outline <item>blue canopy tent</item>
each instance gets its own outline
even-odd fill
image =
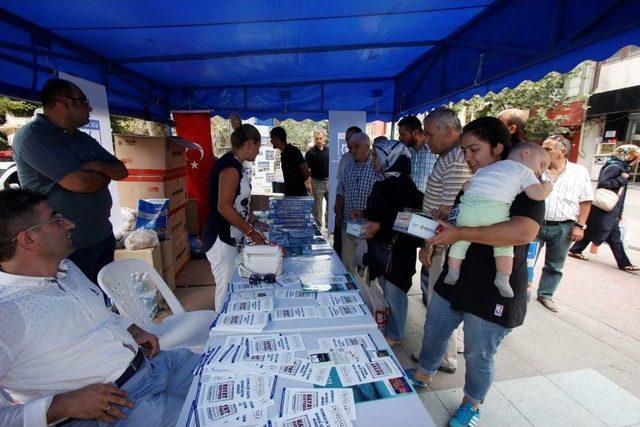
[[[385,0],[351,1],[250,0],[217,2],[154,0],[128,1],[4,0],[0,8],[0,94],[36,100],[43,82],[58,70],[106,85],[110,112],[167,122],[170,110],[209,109],[226,117],[233,110],[245,117],[310,119],[326,119],[328,110],[365,110],[369,120],[393,120],[404,114],[422,112],[440,104],[516,85],[524,79],[538,80],[550,71],[567,71],[585,59],[603,60],[623,46],[640,41],[640,2],[632,0]]]

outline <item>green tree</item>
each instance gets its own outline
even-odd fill
[[[6,115],[10,114],[17,117],[28,117],[32,116],[36,109],[40,107],[40,105],[34,102],[26,101],[0,96],[0,125],[4,124],[6,119]],[[0,150],[5,150],[10,149],[6,135],[0,131]]]
[[[578,75],[580,66],[565,75],[553,71],[538,82],[525,81],[514,88],[506,88],[498,93],[489,92],[483,98],[477,95],[468,100],[463,100],[451,105],[454,110],[464,114],[466,123],[476,118],[490,115],[495,116],[501,111],[508,108],[518,108],[530,111],[530,116],[527,122],[527,138],[534,141],[540,141],[550,134],[565,133],[569,130],[559,125],[566,118],[562,115],[552,120],[547,116],[550,110],[558,106],[565,106],[579,99],[578,97],[569,97],[564,88],[565,82]]]
[[[307,147],[309,143],[313,142],[313,134],[316,129],[323,130],[328,136],[328,120],[317,122],[308,119],[300,122],[291,119],[287,119],[281,122],[276,121],[274,126],[280,126],[284,128],[287,133],[287,141],[300,149],[303,154],[307,151]]]

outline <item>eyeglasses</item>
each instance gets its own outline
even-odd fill
[[[63,215],[59,213],[55,213],[52,215],[52,219],[32,226],[24,229],[18,232],[10,241],[13,242],[15,241],[20,233],[34,230],[40,227],[48,224],[55,223],[59,226],[63,226],[65,222],[65,219]]]
[[[276,282],[276,275],[272,273],[269,273],[264,275],[256,274],[251,274],[249,278],[249,283],[253,285],[259,284],[261,282],[272,284]]]

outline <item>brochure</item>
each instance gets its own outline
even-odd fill
[[[257,355],[261,355],[266,353],[283,352],[293,352],[306,350],[302,336],[299,334],[284,335],[274,334],[272,335],[266,335],[252,336],[248,338],[248,353],[250,356]]]
[[[395,362],[389,357],[384,357],[365,363],[356,363],[345,365],[339,365],[335,367],[339,377],[340,381],[343,386],[348,386],[368,383],[384,379],[389,379],[403,376],[403,374],[398,368]]]
[[[248,332],[261,332],[266,325],[270,314],[262,312],[243,314],[237,313],[222,313],[218,315],[211,328],[211,332],[223,331]]]
[[[330,389],[308,388],[283,388],[280,406],[280,417],[292,416],[311,409],[331,404],[341,406],[347,416],[352,420],[356,420],[356,412],[355,403],[352,390],[348,388],[334,388]]]
[[[378,350],[370,334],[361,334],[359,335],[355,335],[335,337],[320,338],[318,341],[318,345],[321,350],[327,350],[335,348],[345,347],[355,345],[359,345],[363,346],[365,350],[370,351]]]
[[[266,427],[352,427],[353,423],[344,412],[341,406],[333,404],[315,408],[295,415],[269,420]]]
[[[334,306],[317,307],[317,311],[318,317],[323,318],[339,318],[350,317],[365,316],[368,314],[365,310],[363,305],[338,305]]]
[[[259,298],[261,299],[250,299],[235,301],[230,301],[226,303],[224,309],[223,307],[224,312],[231,313],[258,312],[270,312],[273,308],[273,300],[271,299]]]
[[[347,293],[339,294],[328,293],[324,294],[319,294],[317,297],[317,301],[320,306],[347,305],[364,305],[365,303],[362,298],[358,293]]]
[[[274,310],[272,314],[272,320],[274,321],[295,319],[314,318],[318,318],[318,313],[316,307],[305,306],[303,307],[293,307],[278,309]]]

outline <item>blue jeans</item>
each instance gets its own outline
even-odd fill
[[[562,278],[562,271],[568,252],[569,248],[572,243],[568,239],[572,227],[574,223],[565,223],[567,224],[549,225],[542,225],[535,242],[539,242],[538,256],[542,247],[546,245],[545,262],[542,272],[537,293],[538,297],[543,298],[552,298],[557,289]]]
[[[134,404],[135,408],[117,408],[128,416],[112,425],[120,427],[153,426],[175,426],[193,379],[192,371],[201,356],[184,348],[167,351],[161,351],[152,359],[146,359],[144,364],[137,373],[126,382],[122,387],[128,394],[127,399]],[[74,427],[81,426],[101,427],[108,425],[96,420],[83,420],[67,424]]]
[[[390,309],[389,319],[387,323],[385,335],[392,340],[401,341],[404,337],[408,306],[408,297],[406,293],[382,276],[379,276],[378,281],[383,291],[385,299],[389,305]]]
[[[417,367],[420,372],[430,376],[434,376],[447,349],[447,344],[451,335],[463,320],[465,350],[464,354],[466,365],[464,393],[475,403],[481,404],[494,379],[494,357],[500,342],[512,330],[488,321],[469,313],[458,312],[451,309],[449,302],[434,292],[431,302],[427,311],[427,316],[425,321],[423,343]]]

